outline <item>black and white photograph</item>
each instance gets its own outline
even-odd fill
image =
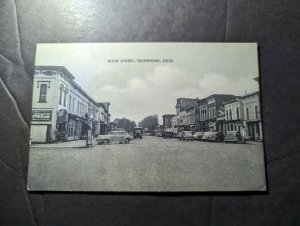
[[[27,189],[32,191],[153,192],[174,192],[255,191],[266,191],[263,127],[260,88],[260,78],[258,56],[258,47],[256,43],[141,42],[137,43],[45,43],[37,44],[33,85],[28,180]]]

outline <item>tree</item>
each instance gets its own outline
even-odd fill
[[[130,120],[126,118],[121,118],[123,119],[115,119],[113,122],[117,128],[122,129],[129,133],[132,133],[133,132],[133,128],[136,127],[136,123],[135,122]]]
[[[148,128],[149,133],[150,132],[154,132],[154,131],[157,127],[159,125],[158,121],[158,117],[155,113],[155,115],[152,115],[148,116],[142,120],[142,121],[138,123],[139,126],[144,128]]]

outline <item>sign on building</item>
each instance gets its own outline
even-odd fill
[[[52,111],[50,110],[32,110],[32,121],[51,121],[52,113]]]

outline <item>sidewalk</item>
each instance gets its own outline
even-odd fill
[[[29,147],[31,148],[50,148],[81,148],[86,147],[86,140],[76,140],[74,141],[58,142],[54,143],[40,144],[34,144]],[[94,145],[92,146],[96,145],[96,138],[93,138],[92,144]]]

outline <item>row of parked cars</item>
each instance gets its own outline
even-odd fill
[[[190,141],[194,140],[203,141],[225,142],[244,143],[245,143],[245,140],[243,136],[237,131],[227,131],[226,136],[221,132],[215,132],[217,131],[209,132],[197,132],[193,133],[190,131],[183,131],[176,134],[172,134],[174,135],[168,134],[163,134],[164,139],[165,138],[177,138],[181,141]]]

